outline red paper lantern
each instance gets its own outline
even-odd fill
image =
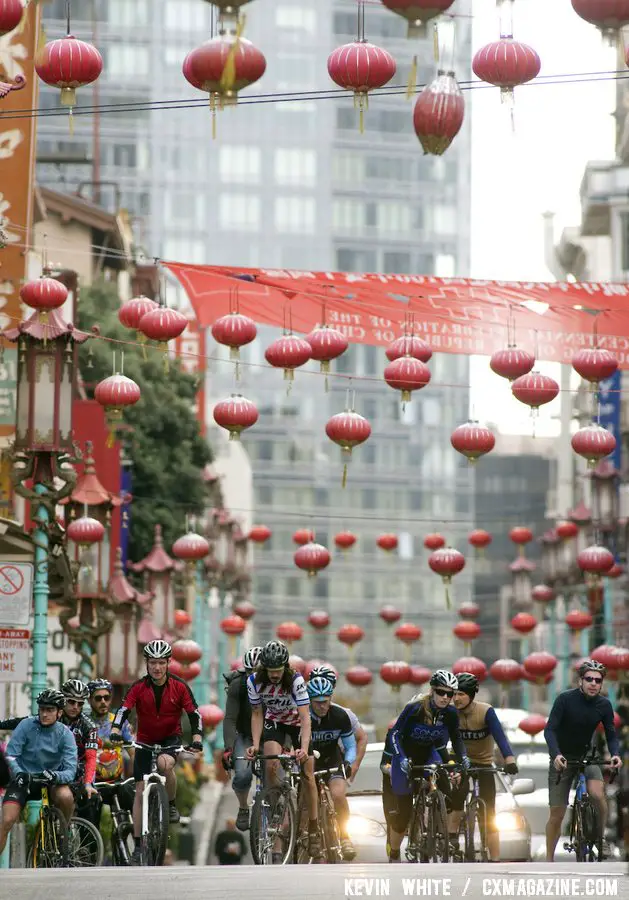
[[[425,154],[442,155],[450,146],[462,127],[465,114],[465,103],[462,92],[453,73],[449,72],[440,72],[432,81],[423,88],[415,104],[413,118],[414,128]]]
[[[453,577],[461,571],[465,566],[465,557],[458,550],[448,547],[433,552],[430,556],[428,562],[432,571],[441,576],[443,581],[446,586],[446,598],[448,609],[450,606],[450,599],[448,586],[451,582]]]
[[[154,301],[142,295],[129,300],[122,304],[118,311],[118,318],[122,325],[126,327],[137,331],[142,317],[148,312],[158,308],[159,305]],[[145,337],[142,333],[141,338],[145,341]]]
[[[230,661],[230,671],[236,671],[243,668],[243,662],[242,658],[235,658]]]
[[[397,627],[394,633],[396,638],[405,644],[410,645],[421,639],[422,635],[422,631],[420,627],[410,623],[403,623]]]
[[[253,603],[247,600],[243,600],[234,604],[233,609],[234,614],[247,622],[255,616],[256,608]]]
[[[470,656],[468,657],[463,657],[457,660],[452,667],[452,672],[456,675],[464,673],[469,673],[475,676],[481,682],[485,680],[487,676],[487,668],[484,662],[476,657]]]
[[[384,379],[388,385],[394,389],[401,391],[403,403],[410,401],[412,392],[423,388],[429,383],[431,375],[430,371],[424,363],[410,356],[403,356],[396,359],[387,366],[384,371]]]
[[[264,525],[257,525],[251,529],[248,536],[251,541],[262,544],[266,542],[272,535],[271,529]]]
[[[379,612],[379,617],[387,624],[393,624],[401,619],[401,611],[391,605],[384,605]]]
[[[236,614],[232,614],[224,618],[220,623],[220,627],[223,633],[231,637],[235,637],[241,635],[244,631],[246,627],[246,621]]]
[[[578,633],[592,625],[593,619],[589,612],[578,610],[572,610],[566,615],[565,620],[568,627],[574,632]]]
[[[344,45],[333,51],[328,58],[327,66],[330,77],[339,86],[354,93],[355,102],[360,112],[360,132],[364,130],[364,112],[367,107],[369,91],[384,87],[396,73],[396,62],[387,51],[372,44],[365,40],[358,40]]]
[[[325,610],[312,610],[308,617],[308,621],[311,626],[317,630],[323,630],[330,624],[330,616]]]
[[[181,666],[180,675],[182,678],[188,682],[193,680],[200,675],[202,670],[198,662],[193,662],[190,664]],[[172,671],[172,662],[171,664],[170,671]]]
[[[335,667],[328,662],[324,660],[318,659],[312,659],[306,664],[304,672],[304,679],[309,680],[314,669],[321,666],[329,666],[335,673],[338,678],[338,673]]]
[[[618,359],[609,351],[602,348],[585,348],[578,351],[572,358],[572,365],[576,372],[584,379],[593,384],[597,384],[613,375],[616,371],[618,367]]]
[[[204,727],[210,730],[214,730],[224,718],[224,712],[217,704],[206,704],[199,707],[199,712],[201,716]]]
[[[376,539],[377,546],[387,552],[391,552],[398,548],[398,537],[393,534],[382,534]]]
[[[505,349],[494,352],[490,359],[490,368],[498,375],[512,381],[531,372],[535,364],[535,358],[528,352],[514,346],[511,346]]]
[[[341,448],[341,460],[344,466],[341,486],[345,487],[347,476],[347,467],[351,459],[353,449],[367,440],[371,434],[371,427],[368,421],[353,410],[347,409],[343,412],[335,415],[327,422],[325,430],[328,437]]]
[[[519,377],[513,381],[511,388],[513,396],[521,402],[535,410],[541,406],[550,402],[558,396],[560,388],[555,380],[536,371],[532,371],[528,374]]]
[[[174,619],[176,628],[182,628],[187,626],[192,623],[192,618],[185,610],[181,609],[176,609],[174,615]]]
[[[142,332],[147,339],[156,341],[163,350],[167,350],[167,342],[180,336],[188,326],[188,318],[176,310],[159,306],[144,314],[140,320],[138,330]]]
[[[543,715],[537,714],[531,714],[523,719],[518,726],[524,732],[532,737],[544,731],[546,726],[547,720]]]
[[[308,341],[292,334],[285,334],[272,342],[265,352],[265,359],[272,367],[284,369],[284,380],[294,381],[294,370],[308,362],[312,355],[312,350]]]
[[[530,654],[524,659],[522,665],[525,673],[536,678],[542,677],[546,677],[553,672],[557,664],[557,660],[554,655],[546,651],[538,651]]]
[[[474,547],[481,550],[488,546],[492,541],[492,536],[489,532],[482,529],[477,529],[468,534],[468,542]]]
[[[342,626],[337,633],[338,640],[348,646],[351,647],[362,640],[364,636],[364,631],[360,626],[353,624],[347,624]]]
[[[113,445],[113,434],[116,427],[121,421],[123,416],[123,410],[127,407],[134,405],[140,400],[141,390],[134,380],[117,373],[104,379],[96,385],[94,392],[94,399],[104,408],[107,422],[110,432],[109,443]]]
[[[29,307],[39,311],[44,315],[50,311],[60,308],[67,301],[68,293],[66,286],[56,279],[44,276],[36,280],[27,282],[20,290],[20,298]],[[0,17],[2,11],[0,5]]]
[[[520,680],[522,676],[522,670],[520,665],[516,660],[503,658],[495,661],[489,668],[489,674],[494,680],[504,685],[515,682]]]
[[[593,545],[579,552],[577,559],[577,563],[580,569],[586,573],[594,576],[606,574],[611,569],[614,564],[614,557],[612,553],[604,547]]]
[[[510,624],[513,629],[521,634],[528,634],[534,630],[538,623],[536,618],[531,614],[524,612],[520,612],[513,617]]]
[[[428,344],[420,338],[414,335],[403,335],[392,342],[387,348],[385,352],[388,359],[392,362],[398,358],[408,356],[418,360],[426,364],[432,358],[432,350]]]
[[[411,674],[411,668],[408,663],[399,661],[390,661],[384,663],[380,669],[380,676],[383,681],[392,687],[394,691],[399,691],[402,685],[409,682]]]
[[[24,10],[24,6],[21,0],[0,0],[0,37],[11,32],[20,24]]]
[[[587,22],[596,26],[607,36],[611,39],[615,38],[617,32],[623,27],[629,23],[629,0],[571,0],[573,8],[578,15]]]
[[[445,546],[446,542],[445,538],[441,535],[437,533],[433,533],[426,536],[423,542],[424,547],[432,551],[440,549]]]
[[[233,33],[223,32],[202,44],[187,55],[182,66],[183,75],[192,86],[210,94],[211,105],[215,104],[215,98],[220,97],[223,105],[232,105],[237,103],[239,92],[256,82],[264,75],[266,68],[266,60],[263,54],[248,40]]]
[[[179,640],[172,644],[172,659],[179,663],[184,664],[194,663],[201,659],[202,655],[202,649],[199,644],[192,640]]]
[[[72,521],[68,524],[66,532],[67,538],[81,547],[88,547],[94,544],[102,542],[105,535],[105,529],[102,523],[96,519],[90,516],[84,515]]]
[[[475,621],[460,621],[453,627],[453,632],[457,638],[467,643],[477,639],[481,633],[481,628]]]
[[[309,543],[314,541],[315,536],[313,531],[306,529],[298,529],[293,535],[293,542],[298,545],[302,546]]]
[[[540,584],[533,587],[531,594],[533,601],[540,603],[550,603],[555,597],[555,591],[549,586],[544,584]]]
[[[611,665],[612,670],[629,671],[629,648],[621,647],[614,647],[611,660],[612,664]]]
[[[76,89],[96,81],[102,72],[103,61],[99,52],[92,44],[79,40],[69,33],[67,36],[48,42],[35,59],[35,70],[42,81],[48,85],[61,88],[61,104],[72,109],[76,104]]]
[[[432,675],[431,670],[425,667],[412,665],[410,668],[409,682],[414,685],[420,685],[428,683]]]
[[[216,423],[229,432],[229,440],[239,440],[242,432],[256,424],[259,414],[256,405],[239,394],[232,394],[230,398],[219,402],[214,407],[213,416]]]
[[[522,679],[531,683],[538,685],[548,685],[554,680],[554,674],[551,672],[544,675],[536,675],[526,671],[522,666]]]
[[[495,447],[495,435],[485,426],[481,426],[477,421],[471,421],[459,426],[452,432],[450,440],[455,450],[465,456],[471,463],[489,452]]]
[[[616,648],[612,645],[602,644],[591,651],[589,658],[605,665],[609,670],[613,670],[616,666],[615,652]]]
[[[515,40],[511,37],[502,37],[499,41],[489,43],[475,54],[472,64],[473,71],[480,80],[501,88],[501,95],[503,99],[513,97],[513,88],[532,80],[539,74],[541,67],[541,61],[535,50],[523,43]]]
[[[330,362],[343,354],[349,345],[347,338],[338,330],[327,325],[322,325],[314,329],[310,334],[306,336],[306,340],[310,346],[311,350],[311,358],[320,362],[320,371],[325,374],[328,374],[330,370]]]
[[[574,452],[586,459],[589,467],[594,468],[600,460],[612,453],[616,447],[616,438],[611,432],[596,423],[592,423],[579,429],[572,437],[571,445]]]
[[[352,533],[348,531],[344,531],[337,534],[334,539],[336,546],[343,550],[350,549],[356,542],[356,536]]]
[[[470,601],[466,601],[459,607],[458,612],[460,617],[466,619],[476,619],[480,613],[480,608],[477,603]]]
[[[623,566],[619,564],[615,563],[606,573],[606,577],[616,579],[622,576],[625,570]]]
[[[212,326],[211,332],[213,337],[219,344],[229,347],[231,360],[236,360],[240,359],[240,348],[254,341],[257,335],[257,328],[253,320],[246,316],[236,312],[232,312],[216,320]]]
[[[170,674],[174,675],[178,677],[183,677],[184,666],[176,660],[171,658],[169,662],[168,670]]]
[[[556,526],[555,531],[558,537],[564,540],[572,539],[578,535],[579,531],[577,524],[571,521],[564,521],[566,522],[561,522]]]
[[[278,639],[287,643],[290,643],[301,640],[303,636],[303,630],[299,624],[292,622],[284,622],[277,626],[276,633]]]
[[[325,568],[329,565],[331,557],[329,551],[323,546],[317,543],[309,542],[296,551],[294,555],[294,561],[298,568],[308,572],[309,577],[315,577],[317,573]]]
[[[527,543],[531,542],[534,536],[532,532],[528,527],[516,526],[510,530],[509,535],[510,540],[515,544],[520,546],[522,548]]]
[[[455,0],[382,0],[383,5],[408,21],[407,37],[414,38],[425,36],[426,24],[432,19],[449,9],[453,4]]]
[[[181,537],[173,544],[172,551],[174,556],[185,561],[193,563],[201,559],[208,555],[210,551],[210,546],[206,539],[200,535],[193,532],[189,532]]]
[[[305,661],[299,656],[295,654],[291,654],[289,657],[289,667],[300,674],[305,677],[306,665]]]
[[[373,677],[371,671],[363,665],[355,665],[348,669],[345,676],[347,680],[352,686],[363,687],[369,685],[372,681]]]

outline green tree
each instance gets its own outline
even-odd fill
[[[133,481],[129,556],[134,562],[144,557],[152,547],[155,524],[161,524],[167,548],[185,529],[185,515],[202,513],[206,494],[202,473],[205,465],[212,460],[211,448],[200,434],[194,411],[197,379],[185,373],[176,361],[171,360],[168,373],[164,369],[164,354],[148,347],[146,361],[139,347],[113,343],[107,340],[91,339],[81,346],[79,353],[80,368],[88,396],[92,397],[97,382],[112,374],[113,352],[120,363],[120,354],[124,350],[124,374],[136,381],[142,392],[141,401],[124,412],[124,421],[130,428],[129,455],[133,464]],[[115,286],[102,281],[81,290],[78,306],[78,327],[86,331],[98,324],[102,336],[129,342],[134,336],[118,320],[119,301]]]

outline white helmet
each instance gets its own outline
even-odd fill
[[[157,639],[150,642],[144,647],[143,654],[145,659],[152,659],[156,660],[169,659],[172,655],[172,647],[167,641]]]
[[[259,646],[255,646],[248,649],[245,653],[243,659],[243,665],[246,670],[252,671],[256,669],[259,663],[263,647]]]
[[[434,672],[430,680],[430,687],[441,687],[456,691],[458,688],[458,678],[450,671],[441,669]]]

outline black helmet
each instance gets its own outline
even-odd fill
[[[599,672],[603,678],[607,675],[607,667],[603,664],[593,659],[589,659],[582,662],[578,669],[578,674],[581,679],[588,670]]]
[[[316,678],[326,678],[335,688],[338,680],[337,672],[329,664],[325,663],[320,665],[315,666],[310,673],[309,680]]]
[[[457,674],[458,686],[458,690],[465,693],[472,698],[478,693],[479,687],[479,683],[477,677],[470,673],[465,672]]]
[[[79,701],[83,701],[87,699],[89,695],[89,690],[87,685],[78,679],[70,679],[62,685],[61,690],[66,698]]]
[[[89,682],[87,685],[90,697],[98,690],[105,690],[112,694],[113,691],[113,687],[111,682],[106,679],[102,678],[98,678]]]
[[[61,691],[54,689],[46,689],[37,696],[36,701],[38,706],[55,707],[60,710],[64,708],[65,704],[65,696]]]
[[[282,642],[275,640],[270,640],[264,647],[260,656],[259,664],[265,668],[278,669],[287,664],[289,660],[289,652],[287,647]]]

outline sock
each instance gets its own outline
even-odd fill
[[[318,832],[318,820],[316,819],[310,819],[309,822],[309,831],[310,833],[314,833]]]
[[[389,852],[389,857],[392,859],[399,859],[400,857],[400,850],[395,850],[391,849]]]

